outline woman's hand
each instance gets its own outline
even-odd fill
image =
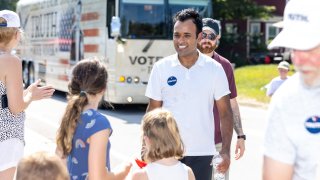
[[[42,99],[51,98],[55,90],[52,86],[39,86],[39,85],[41,81],[40,79],[33,83],[26,89],[25,96],[26,97],[32,101],[40,100]]]

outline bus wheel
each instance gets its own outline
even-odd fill
[[[112,110],[116,109],[114,107],[114,105],[107,101],[103,100],[104,98],[99,102],[99,104],[98,108],[101,109]]]
[[[23,73],[23,80],[24,86],[26,89],[29,85],[29,70],[28,66],[26,62],[24,62],[23,65],[22,69]]]
[[[29,85],[35,82],[35,72],[33,63],[32,63],[28,65],[30,66],[28,68],[29,74],[29,80],[28,78],[29,82]]]

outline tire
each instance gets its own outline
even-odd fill
[[[35,82],[35,72],[33,63],[30,63],[28,67],[29,75],[28,81],[29,85]]]
[[[22,71],[23,75],[22,73],[24,86],[26,88],[30,85],[29,80],[30,79],[29,76],[30,76],[29,71],[28,64],[25,62],[24,62],[22,67]]]
[[[98,107],[100,109],[110,110],[114,110],[115,109],[114,104],[112,104],[109,102],[102,100],[101,100]]]

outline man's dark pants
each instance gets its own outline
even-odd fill
[[[192,169],[195,176],[196,180],[211,180],[212,178],[212,166],[210,165],[213,157],[212,155],[210,156],[186,156],[182,159],[180,161],[188,166]]]

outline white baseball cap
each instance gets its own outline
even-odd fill
[[[290,64],[289,63],[285,61],[281,61],[278,65],[278,68],[283,69],[289,70],[290,68]]]
[[[5,19],[6,21],[6,23],[0,23],[0,27],[15,27],[19,28],[20,26],[20,19],[18,15],[14,12],[9,10],[1,10],[0,13],[0,17]]]
[[[268,48],[271,49],[277,47],[285,47],[294,49],[299,50],[309,50],[314,48],[320,45],[320,0],[290,0],[287,4],[284,11],[283,29],[269,45]]]

